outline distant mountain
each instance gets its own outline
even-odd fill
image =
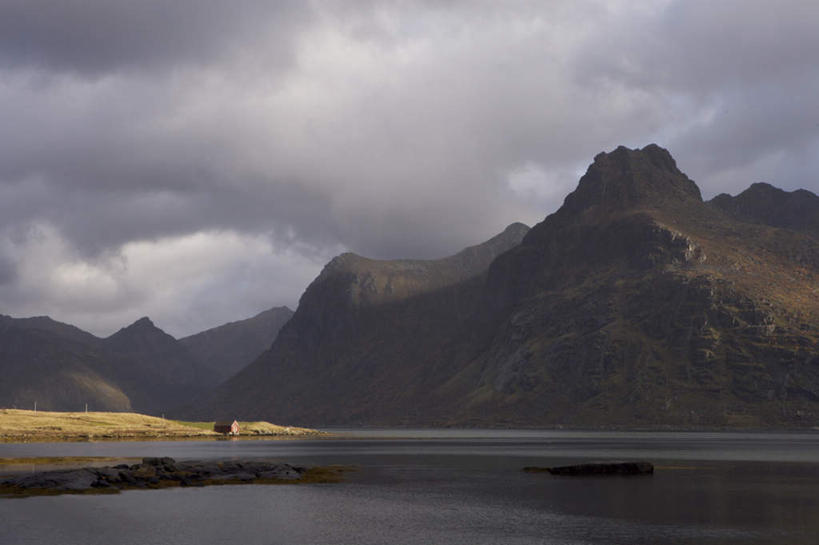
[[[100,346],[99,339],[75,327],[43,317],[20,319],[0,315],[0,406],[33,409],[36,401],[38,410],[83,410],[87,402],[92,410],[126,411],[132,408],[128,395],[109,376],[109,359]]]
[[[806,190],[787,192],[765,183],[755,183],[749,188],[735,197],[725,194],[720,194],[708,203],[723,211],[736,220],[808,232],[819,237],[819,196]]]
[[[293,312],[283,307],[264,312],[250,319],[225,325],[178,341],[154,325],[148,317],[142,318],[107,338],[101,339],[76,327],[43,317],[21,319],[0,315],[0,407],[33,408],[35,400],[40,410],[82,410],[87,402],[89,409],[117,411],[133,410],[150,414],[171,414],[174,408],[191,402],[257,356],[271,345],[278,329]]]
[[[109,354],[115,355],[117,364],[111,366],[110,372],[129,394],[133,405],[148,414],[161,414],[195,396],[199,395],[216,382],[214,375],[207,367],[203,365],[177,340],[154,325],[150,318],[144,317],[103,340],[103,344]]]
[[[286,307],[274,307],[247,319],[228,323],[178,340],[212,375],[214,380],[211,386],[215,386],[233,375],[252,362],[263,352],[271,346],[281,328],[293,315],[293,311]]]
[[[299,307],[268,352],[223,385],[193,413],[272,419],[307,425],[327,424],[684,427],[814,427],[819,417],[819,238],[810,226],[812,194],[796,191],[796,200],[753,197],[753,207],[726,196],[705,204],[695,183],[681,172],[669,152],[652,144],[638,151],[621,147],[598,156],[559,210],[527,233],[524,226],[513,226],[491,244],[473,248],[479,258],[462,267],[456,259],[433,261],[375,261],[345,253],[331,261],[303,294]],[[776,219],[786,210],[798,218]]]

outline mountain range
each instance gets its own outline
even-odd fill
[[[109,410],[135,409],[193,419],[261,419],[310,426],[347,425],[681,428],[815,428],[819,412],[819,197],[806,190],[789,192],[758,182],[736,196],[722,194],[707,202],[667,150],[653,144],[640,149],[619,148],[598,155],[560,208],[531,229],[517,222],[489,240],[438,260],[374,260],[347,252],[330,261],[302,295],[296,313],[282,307],[176,341],[144,318],[104,340],[48,318],[15,319],[0,316],[0,405],[42,403],[73,408],[88,397]]]
[[[291,421],[306,425],[569,426],[580,427],[814,427],[819,419],[819,240],[816,229],[819,207],[816,196],[808,191],[787,192],[758,183],[736,197],[722,195],[705,203],[697,185],[680,170],[667,150],[653,144],[641,149],[620,148],[598,155],[560,209],[530,230],[513,224],[492,246],[499,251],[483,253],[479,245],[470,267],[455,266],[457,257],[436,261],[377,261],[346,253],[331,261],[303,294],[297,310],[271,348],[189,411],[191,416],[217,413]]]
[[[155,415],[167,413],[209,390],[246,365],[271,345],[280,327],[293,313],[285,307],[276,307],[245,320],[229,324],[178,340],[158,328],[146,316],[106,338],[99,338],[75,327],[44,317],[19,319],[0,314],[0,407],[33,408],[35,403],[42,410],[82,410],[87,403],[89,410],[127,411],[132,410]]]

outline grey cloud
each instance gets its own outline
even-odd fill
[[[754,2],[676,2],[636,5],[632,2],[261,2],[41,2],[16,0],[0,5],[0,239],[31,225],[53,226],[66,246],[64,260],[103,262],[133,241],[161,241],[196,233],[233,232],[250,239],[261,234],[285,257],[268,266],[285,276],[288,260],[301,263],[287,282],[289,296],[278,290],[271,304],[297,301],[299,280],[305,287],[323,258],[342,248],[381,258],[441,256],[491,236],[513,221],[536,222],[556,208],[595,154],[622,144],[634,147],[656,142],[667,147],[706,195],[740,191],[756,180],[817,191],[819,160],[819,81],[810,52],[819,49],[819,8],[808,2]],[[95,309],[118,304],[118,312],[94,314],[93,323],[127,318],[127,305],[157,314],[181,331],[191,313],[176,310],[196,300],[198,315],[212,312],[206,302],[167,294],[163,304],[141,301],[163,274],[146,270],[144,283],[97,297]],[[269,282],[259,267],[237,288],[234,269],[220,264],[223,276],[208,278],[202,293],[220,293],[225,322],[241,309],[260,310],[247,302]],[[37,285],[26,284],[25,310],[49,313],[45,291],[39,308]],[[509,179],[522,168],[534,173],[523,189]],[[0,305],[24,300],[6,286]]]
[[[640,14],[636,19],[626,16],[613,20],[610,34],[587,44],[578,56],[577,79],[585,84],[637,91],[657,100],[665,118],[656,134],[678,159],[678,163],[703,186],[705,196],[724,191],[736,192],[765,177],[784,187],[816,186],[816,180],[804,175],[805,156],[819,152],[819,79],[808,51],[819,49],[819,4],[790,0],[773,5],[767,2],[731,0],[718,2],[692,1],[673,1],[665,10]],[[766,164],[761,173],[752,171]]]
[[[101,76],[110,71],[173,65],[183,62],[212,63],[224,59],[224,53],[234,46],[256,44],[258,35],[276,38],[276,52],[284,63],[290,53],[289,38],[310,18],[309,3],[294,1],[241,0],[229,2],[214,0],[177,0],[171,3],[160,0],[142,0],[134,2],[114,2],[103,0],[6,0],[0,4],[0,63],[10,67],[26,66],[46,70],[55,70]]]
[[[16,264],[9,257],[0,254],[0,286],[10,284],[16,280],[17,276]]]

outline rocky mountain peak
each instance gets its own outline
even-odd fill
[[[819,234],[819,196],[809,191],[802,189],[790,192],[781,189],[767,183],[754,183],[746,190],[734,197],[724,193],[717,196],[708,203],[735,219],[746,222],[786,228],[815,234]]]
[[[134,328],[146,329],[149,328],[156,328],[155,324],[151,321],[149,317],[145,316],[135,321],[132,325],[127,327]]]
[[[621,146],[611,152],[598,154],[580,181],[577,189],[567,197],[561,210],[565,214],[575,214],[591,209],[616,210],[630,208],[658,208],[686,203],[702,201],[700,191],[696,184],[677,168],[675,160],[667,150],[655,144],[651,144],[641,149],[631,149]]]
[[[713,204],[731,206],[730,203],[738,203],[739,207],[751,210],[757,210],[766,208],[770,208],[773,204],[780,204],[789,199],[793,195],[768,183],[762,182],[753,183],[753,184],[741,193],[734,197],[726,193],[719,194],[711,201]],[[803,189],[797,192],[794,192],[793,196],[799,193],[811,194]]]
[[[147,317],[142,317],[133,323],[119,330],[108,338],[109,341],[121,343],[138,343],[148,341],[152,343],[160,342],[164,343],[175,342],[174,338],[159,328]]]

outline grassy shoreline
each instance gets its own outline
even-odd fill
[[[172,440],[223,440],[223,435],[212,431],[213,422],[187,422],[166,419],[133,413],[95,412],[61,412],[0,409],[0,443],[52,442]],[[240,438],[292,439],[325,436],[329,434],[311,429],[276,425],[266,422],[240,422]]]

